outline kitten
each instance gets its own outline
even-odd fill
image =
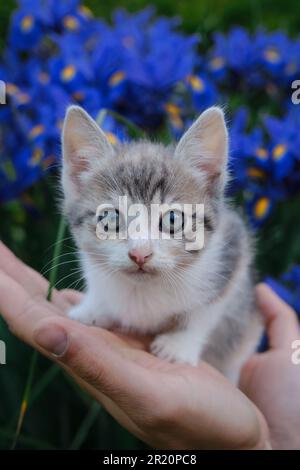
[[[104,133],[82,108],[72,106],[67,112],[63,132],[63,165],[62,180],[64,195],[64,210],[81,255],[81,261],[87,284],[87,291],[83,301],[69,312],[69,317],[86,324],[109,328],[116,327],[155,335],[150,350],[162,359],[196,365],[201,357],[233,381],[237,382],[241,366],[255,349],[262,331],[261,322],[255,306],[253,282],[251,276],[252,251],[246,228],[237,213],[230,209],[223,196],[227,177],[228,136],[222,109],[215,107],[206,110],[194,123],[176,145],[165,145],[144,141],[111,145]],[[185,237],[175,240],[174,233],[179,218],[175,210],[162,215],[157,224],[158,233],[166,225],[171,235],[167,240],[153,239],[148,235],[135,239],[98,239],[96,232],[98,222],[112,222],[116,232],[126,231],[124,214],[120,214],[118,207],[118,196],[127,196],[128,204],[141,203],[149,208],[151,204],[171,203],[188,204],[204,204],[204,224],[194,220],[195,213],[189,216],[193,227],[204,232],[204,248],[188,250]],[[99,204],[107,205],[108,209],[96,214]]]

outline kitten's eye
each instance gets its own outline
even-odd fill
[[[174,210],[170,210],[172,211],[169,211],[160,218],[159,229],[162,232],[168,233],[172,235],[180,230],[184,230],[184,213],[179,211]]]
[[[118,209],[107,209],[99,213],[97,223],[101,222],[103,226],[104,232],[114,232],[118,233],[120,228],[120,215]]]

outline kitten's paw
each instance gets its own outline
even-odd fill
[[[192,348],[189,339],[189,337],[181,332],[176,332],[172,333],[169,333],[158,335],[151,344],[150,349],[153,354],[160,358],[171,362],[186,363],[195,366],[198,364],[199,357],[199,353],[198,349]]]
[[[112,322],[107,316],[103,315],[97,315],[85,306],[80,304],[70,309],[67,316],[71,319],[90,326],[97,326],[103,328],[108,329],[112,326]]]

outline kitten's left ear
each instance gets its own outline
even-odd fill
[[[211,107],[201,114],[199,118],[196,120],[179,141],[175,151],[175,157],[185,161],[202,172],[211,183],[215,182],[221,178],[223,186],[225,180],[228,151],[228,135],[223,112],[220,107]]]

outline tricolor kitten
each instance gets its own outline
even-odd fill
[[[154,333],[151,351],[163,359],[196,365],[200,358],[210,363],[233,381],[237,382],[241,366],[255,349],[262,330],[260,319],[256,311],[251,273],[252,254],[246,229],[238,214],[230,209],[224,199],[228,146],[227,132],[222,110],[216,107],[210,108],[199,117],[176,145],[165,145],[144,141],[111,145],[104,133],[85,111],[78,107],[71,107],[67,112],[63,133],[63,183],[65,213],[81,254],[81,260],[87,284],[87,292],[82,302],[70,311],[69,316],[86,324],[109,328],[115,326],[140,333]],[[146,205],[165,203],[205,204],[204,234],[206,240],[202,250],[186,250],[186,239],[153,240],[147,235],[141,239],[99,240],[96,235],[96,211],[99,204],[112,204],[117,210],[119,196],[127,196],[129,204],[142,203]],[[120,219],[121,215],[113,209],[100,216]],[[160,223],[176,224],[169,213]]]

